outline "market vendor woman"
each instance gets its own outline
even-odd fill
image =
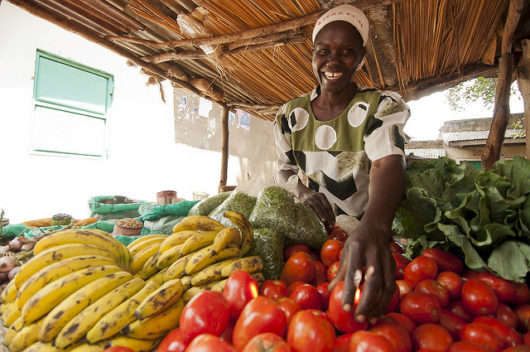
[[[398,94],[370,89],[360,89],[353,81],[354,73],[362,67],[368,39],[369,25],[367,18],[362,11],[350,5],[341,5],[328,11],[317,20],[313,33],[312,67],[319,84],[312,92],[289,101],[281,108],[275,120],[274,129],[280,177],[283,182],[296,177],[298,198],[313,209],[324,222],[331,225],[336,223],[346,231],[348,237],[345,243],[341,264],[337,277],[330,285],[330,290],[341,280],[345,281],[343,304],[345,310],[352,310],[355,288],[364,282],[362,297],[355,311],[356,320],[363,322],[367,319],[373,322],[383,313],[395,289],[395,264],[388,244],[392,240],[391,223],[403,194],[405,172],[403,127],[410,114],[408,107]],[[308,177],[308,188],[297,178],[300,170]]]

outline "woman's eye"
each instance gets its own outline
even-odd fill
[[[346,49],[343,51],[344,55],[352,55],[354,51],[352,50],[354,49]]]
[[[317,49],[317,54],[320,55],[325,55],[329,52],[328,51],[327,49],[319,49],[318,51]]]

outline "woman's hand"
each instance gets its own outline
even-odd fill
[[[361,299],[355,310],[355,317],[360,323],[368,319],[373,323],[384,313],[396,288],[395,281],[395,262],[391,253],[389,243],[392,237],[390,229],[373,221],[363,221],[350,233],[346,230],[348,237],[345,243],[340,266],[337,276],[330,284],[330,292],[340,281],[344,280],[343,307],[346,311],[350,311],[354,306],[355,290],[363,284]]]
[[[316,214],[325,226],[328,234],[335,223],[335,216],[331,205],[326,197],[323,193],[315,192],[310,189],[306,188],[306,191],[300,193],[298,198],[304,205],[313,209]]]

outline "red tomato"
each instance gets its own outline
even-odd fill
[[[320,253],[320,259],[324,265],[329,266],[334,262],[339,260],[339,255],[340,251],[343,247],[343,242],[334,239],[330,239],[325,242],[321,248]]]
[[[387,313],[392,312],[396,310],[399,304],[400,298],[400,293],[398,289],[396,288],[385,311],[385,313]]]
[[[462,260],[456,254],[443,250],[436,248],[425,249],[422,253],[422,256],[428,257],[432,259],[437,263],[439,271],[451,271],[458,274],[461,274],[464,268],[464,264]]]
[[[501,352],[530,352],[530,346],[522,345],[516,345],[518,346],[513,346],[505,349]]]
[[[312,254],[310,249],[307,245],[303,244],[294,244],[285,248],[283,254],[284,252],[284,260],[286,261],[294,254],[298,252],[304,252],[308,254]]]
[[[402,299],[400,303],[400,312],[419,324],[432,323],[436,323],[439,319],[441,306],[437,298],[427,294],[416,292],[411,292]]]
[[[228,278],[222,293],[223,296],[229,304],[231,317],[232,321],[236,321],[244,306],[251,300],[257,297],[259,292],[259,287],[257,281],[247,272],[239,270],[232,273]]]
[[[525,345],[530,346],[530,332],[528,332],[523,335],[524,346]]]
[[[401,244],[395,241],[391,241],[390,244],[390,249],[392,253],[398,253],[403,254],[404,252],[404,250]]]
[[[438,281],[430,279],[426,279],[419,282],[415,288],[415,292],[420,292],[432,295],[438,299],[440,303],[441,307],[446,307],[450,299],[449,295],[449,291],[442,285]]]
[[[514,346],[518,344],[522,344],[523,342],[521,335],[514,329],[510,327],[503,324],[493,317],[480,316],[475,318],[472,322],[473,323],[481,324],[485,325],[495,333],[504,343],[504,347]]]
[[[461,301],[451,301],[447,307],[448,310],[462,318],[465,322],[469,322],[471,321],[473,317],[470,313],[465,310]]]
[[[384,337],[390,342],[395,352],[408,352],[412,351],[412,344],[410,336],[404,327],[395,323],[382,322],[375,325],[375,326],[370,329],[371,332]]]
[[[228,325],[227,326],[224,331],[223,331],[219,337],[224,341],[225,341],[230,344],[232,344],[232,338],[234,327],[235,322],[229,321]]]
[[[293,292],[294,289],[299,286],[307,284],[305,282],[301,281],[296,281],[294,282],[288,286],[289,296],[291,292]]]
[[[328,282],[331,282],[336,276],[340,267],[340,261],[336,261],[329,266],[327,272],[327,276]]]
[[[321,295],[322,309],[324,312],[328,309],[330,294],[329,289],[328,291],[329,282],[324,282],[315,287],[320,294]]]
[[[191,342],[187,347],[185,352],[210,352],[214,351],[219,352],[237,352],[235,348],[217,336],[207,333],[203,333],[194,338]]]
[[[261,333],[270,332],[278,335],[283,336],[286,330],[286,317],[282,310],[270,298],[260,296],[250,301],[243,309],[240,316],[235,325],[232,338],[233,344],[239,351],[250,341],[252,337]]]
[[[461,331],[461,340],[470,342],[478,345],[485,348],[491,352],[500,352],[503,348],[504,344],[502,340],[490,329],[486,326],[482,324],[471,323],[464,326]]]
[[[113,346],[115,347],[109,347],[102,351],[104,352],[135,352],[131,349],[126,347],[118,346]]]
[[[293,299],[286,297],[282,297],[277,300],[277,306],[281,309],[285,316],[287,325],[289,324],[294,314],[300,310],[300,307],[297,302],[296,303]]]
[[[466,321],[458,315],[446,309],[441,309],[439,322],[438,323],[448,331],[455,341],[460,339],[460,332],[462,328],[466,325]]]
[[[480,272],[470,269],[466,268],[461,275],[461,276],[463,279],[465,281],[472,278],[477,278],[479,273]]]
[[[314,278],[312,282],[312,285],[317,286],[322,283],[327,282],[327,268],[321,261],[317,260],[314,261],[315,267],[315,273]]]
[[[530,291],[528,287],[525,283],[515,283],[515,294],[513,302],[516,305],[527,304],[530,298]]]
[[[353,333],[349,333],[340,336],[336,338],[334,343],[333,352],[349,352],[350,343],[352,338]]]
[[[503,303],[499,303],[499,306],[497,310],[496,316],[497,320],[498,320],[505,325],[513,328],[516,329],[518,321],[517,317],[515,313],[507,304]]]
[[[492,288],[478,278],[472,278],[464,282],[462,289],[461,296],[462,304],[465,310],[475,315],[484,315],[493,314],[497,311],[498,305],[498,299]]]
[[[179,327],[170,331],[163,339],[157,348],[156,352],[184,352],[189,341],[185,339]]]
[[[352,309],[350,313],[343,310],[342,305],[342,299],[344,287],[344,281],[340,281],[334,288],[331,293],[327,314],[334,326],[340,331],[344,333],[349,333],[354,332],[361,329],[365,329],[368,325],[366,321],[362,323],[357,322],[354,317],[355,305]]]
[[[429,323],[420,325],[415,329],[412,335],[412,342],[415,350],[422,349],[428,349],[432,351],[439,352],[444,352],[448,350],[450,345],[453,343],[453,339],[450,334],[445,328],[440,325],[436,324]]]
[[[274,300],[276,300],[282,297],[289,297],[289,291],[288,287],[286,283],[280,280],[267,280],[262,283],[260,290],[260,295],[268,297]]]
[[[409,335],[411,335],[415,329],[416,325],[410,318],[405,315],[401,313],[395,312],[390,312],[381,317],[380,321],[381,320],[385,322],[393,322],[405,328]]]
[[[322,299],[320,294],[317,289],[313,286],[309,284],[298,285],[298,286],[294,288],[289,297],[295,301],[299,304],[301,310],[308,309],[322,309]]]
[[[309,283],[313,280],[315,273],[315,268],[314,261],[310,254],[303,252],[296,252],[287,260],[281,272],[280,279],[288,285],[296,281],[301,281]]]
[[[403,279],[404,275],[404,270],[406,266],[410,263],[410,260],[403,255],[399,253],[393,252],[392,255],[394,259],[396,264],[395,273],[395,280],[399,280]]]
[[[489,352],[488,350],[482,347],[470,342],[464,341],[457,341],[451,345],[448,351],[449,352]]]
[[[493,289],[497,296],[500,301],[507,302],[512,302],[515,298],[515,286],[513,282],[506,280],[495,275],[490,272],[485,270],[478,274],[478,278],[487,284]]]
[[[459,299],[460,297],[463,284],[462,278],[457,274],[453,272],[449,271],[444,271],[439,273],[436,279],[439,283],[445,287],[448,291],[451,299]]]
[[[403,280],[396,280],[396,284],[399,292],[399,297],[400,299],[404,297],[407,294],[413,291],[410,285],[407,281]]]
[[[273,333],[263,333],[255,336],[246,344],[242,351],[243,352],[292,352],[289,346],[285,340],[279,336]]]
[[[287,335],[287,342],[293,351],[305,352],[313,351],[332,352],[335,338],[335,332],[333,327],[330,322],[317,316],[310,311],[306,310],[301,310],[294,315],[288,328]]]
[[[347,236],[343,229],[338,226],[339,225],[334,225],[331,232],[328,236],[328,239],[333,239],[338,240],[344,242],[347,238]]]
[[[372,332],[363,330],[359,330],[353,334],[351,338],[349,352],[394,352],[392,345],[384,336],[378,335]]]
[[[516,306],[514,311],[517,317],[519,322],[518,325],[520,327],[521,331],[525,332],[530,331],[530,306],[529,304],[526,304],[522,305]]]
[[[415,288],[418,283],[423,280],[428,279],[434,279],[438,272],[438,267],[437,263],[432,259],[424,256],[420,256],[413,259],[405,268],[403,274],[404,279],[410,284],[412,288]]]
[[[200,334],[207,333],[218,336],[225,330],[230,318],[230,307],[228,303],[220,292],[210,291],[203,291],[192,298],[185,306],[181,314],[179,321],[179,326],[184,337],[190,341]]]

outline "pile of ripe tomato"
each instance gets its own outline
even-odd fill
[[[454,254],[437,249],[428,249],[411,261],[402,254],[400,246],[393,243],[391,247],[396,264],[396,291],[385,314],[374,324],[356,322],[351,313],[343,311],[341,303],[343,283],[339,283],[330,293],[327,287],[336,274],[345,236],[339,228],[335,228],[319,253],[312,252],[304,244],[287,247],[284,253],[286,261],[280,279],[265,281],[261,286],[247,273],[239,271],[230,276],[222,293],[209,291],[200,293],[188,302],[180,318],[179,327],[168,334],[158,347],[157,352],[204,352],[208,351],[229,352],[268,352],[409,352],[413,351],[430,352],[530,352],[530,293],[526,284],[510,282],[487,272],[480,273],[465,269],[462,260]]]

